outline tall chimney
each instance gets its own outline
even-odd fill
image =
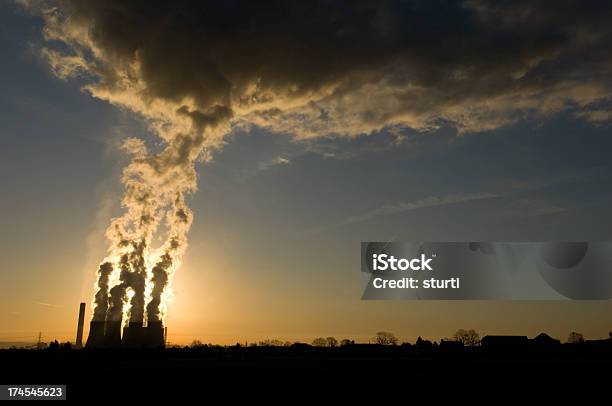
[[[77,331],[76,342],[75,347],[79,349],[82,348],[82,342],[84,325],[85,309],[85,303],[80,303],[79,310],[78,322]]]

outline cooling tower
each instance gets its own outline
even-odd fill
[[[161,321],[148,321],[147,332],[148,339],[147,346],[150,348],[164,348],[165,344],[164,335],[164,328]]]
[[[84,327],[85,307],[85,303],[80,303],[77,330],[77,334],[76,338],[75,347],[79,349],[82,348],[83,329]]]
[[[104,346],[105,342],[105,321],[91,321],[90,326],[89,333],[86,345],[87,348],[100,348]]]
[[[143,322],[131,322],[124,328],[122,341],[121,346],[127,348],[146,348],[146,330],[143,326]]]
[[[106,321],[106,328],[104,338],[104,347],[109,348],[121,348],[121,326],[122,322],[120,321]]]
[[[122,321],[91,321],[88,339],[86,345],[87,348],[130,348],[134,349],[153,348],[165,348],[166,331],[161,321],[149,321],[145,328],[141,322],[131,322],[123,328],[123,335],[121,329]],[[84,306],[81,311],[84,313]]]

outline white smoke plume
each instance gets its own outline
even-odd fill
[[[147,315],[148,321],[161,321],[161,315],[160,315],[163,296],[167,285],[174,271],[179,267],[181,258],[186,246],[187,240],[187,236],[193,217],[191,211],[185,204],[183,196],[178,194],[174,202],[172,210],[167,215],[167,223],[172,232],[165,244],[161,249],[162,254],[152,269],[152,289],[150,293],[150,299],[147,306]]]
[[[113,264],[110,262],[103,262],[100,266],[98,272],[97,291],[94,298],[94,310],[92,318],[95,321],[105,321],[106,315],[109,305],[109,277],[113,270]]]
[[[196,189],[194,163],[201,150],[204,133],[198,128],[187,134],[179,134],[161,152],[154,154],[149,152],[142,141],[134,138],[127,139],[122,146],[132,154],[132,160],[123,172],[122,179],[124,194],[122,202],[125,212],[121,217],[112,220],[107,232],[107,237],[111,243],[109,257],[118,258],[116,265],[119,274],[117,284],[110,289],[110,304],[106,319],[113,321],[124,320],[141,324],[145,318],[145,309],[148,314],[147,320],[159,321],[165,305],[163,299],[170,294],[166,290],[173,272],[179,265],[187,244],[187,234],[192,222],[192,215],[185,203],[184,194]],[[166,241],[160,248],[152,248],[152,239],[165,217]],[[154,267],[148,264],[158,257]],[[95,300],[96,311],[99,303]],[[96,297],[101,296],[101,288]]]

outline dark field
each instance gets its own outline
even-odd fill
[[[315,396],[319,393],[339,392],[344,396],[386,396],[392,394],[428,391],[437,397],[449,390],[469,390],[472,386],[491,385],[507,390],[509,396],[524,388],[537,388],[557,391],[577,390],[577,384],[586,382],[601,390],[608,387],[595,382],[609,382],[612,374],[612,342],[602,342],[597,345],[563,345],[552,348],[466,348],[447,350],[421,350],[404,346],[386,347],[371,345],[354,345],[336,348],[292,347],[210,347],[157,350],[0,350],[1,384],[67,384],[68,400],[141,399],[177,398],[199,399],[215,393],[239,399],[257,395],[278,396],[277,388],[288,389],[305,397]]]

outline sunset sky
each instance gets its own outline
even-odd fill
[[[451,336],[458,328],[473,328],[483,334],[535,334],[544,331],[563,340],[573,329],[590,338],[606,337],[612,328],[611,301],[508,302],[448,301],[360,301],[360,241],[511,241],[612,240],[612,127],[612,65],[610,7],[588,3],[570,21],[550,10],[530,10],[525,4],[507,12],[491,41],[485,40],[492,19],[502,18],[476,1],[443,11],[390,9],[371,18],[386,50],[360,30],[361,46],[348,47],[352,40],[328,41],[328,24],[351,27],[351,17],[363,24],[362,10],[310,10],[311,15],[340,13],[336,20],[313,20],[320,38],[310,40],[305,27],[280,20],[280,15],[251,10],[215,10],[207,18],[236,11],[235,18],[198,31],[188,24],[170,32],[171,45],[131,38],[116,27],[101,26],[117,12],[124,17],[141,11],[151,25],[168,10],[149,11],[102,7],[73,11],[83,24],[98,24],[93,37],[109,59],[97,62],[98,78],[85,66],[86,74],[61,76],[67,61],[42,50],[71,48],[59,39],[45,40],[42,29],[51,27],[34,8],[21,3],[0,5],[0,185],[2,189],[0,225],[0,342],[35,341],[40,330],[44,339],[74,340],[79,302],[86,301],[88,321],[97,268],[108,247],[103,233],[111,218],[121,215],[121,171],[131,160],[118,146],[125,137],[139,137],[155,150],[171,137],[153,128],[169,108],[171,125],[217,111],[217,106],[232,107],[229,131],[218,129],[207,141],[213,159],[196,161],[199,190],[186,198],[194,216],[184,261],[173,280],[174,296],[166,319],[170,343],[187,344],[194,339],[223,344],[271,339],[309,342],[318,335],[367,341],[379,330],[393,331],[401,340],[413,341],[419,336],[435,339]],[[145,92],[111,86],[109,81],[125,68],[124,51],[135,44],[142,47],[138,54]],[[273,27],[242,46],[245,30],[229,28],[252,20]],[[199,46],[217,52],[224,64],[207,72]],[[411,209],[411,203],[437,197],[447,203]],[[233,86],[229,103],[222,85],[212,80],[219,74]],[[258,64],[258,92],[251,92],[251,64]],[[446,43],[456,31],[466,33],[466,42]],[[408,81],[389,65],[410,66]],[[157,31],[141,25],[133,30],[133,37]],[[105,83],[92,90],[82,89],[98,79]],[[537,14],[541,32],[528,20]],[[389,75],[384,83],[376,79],[381,72]],[[186,115],[177,110],[187,100]]]

